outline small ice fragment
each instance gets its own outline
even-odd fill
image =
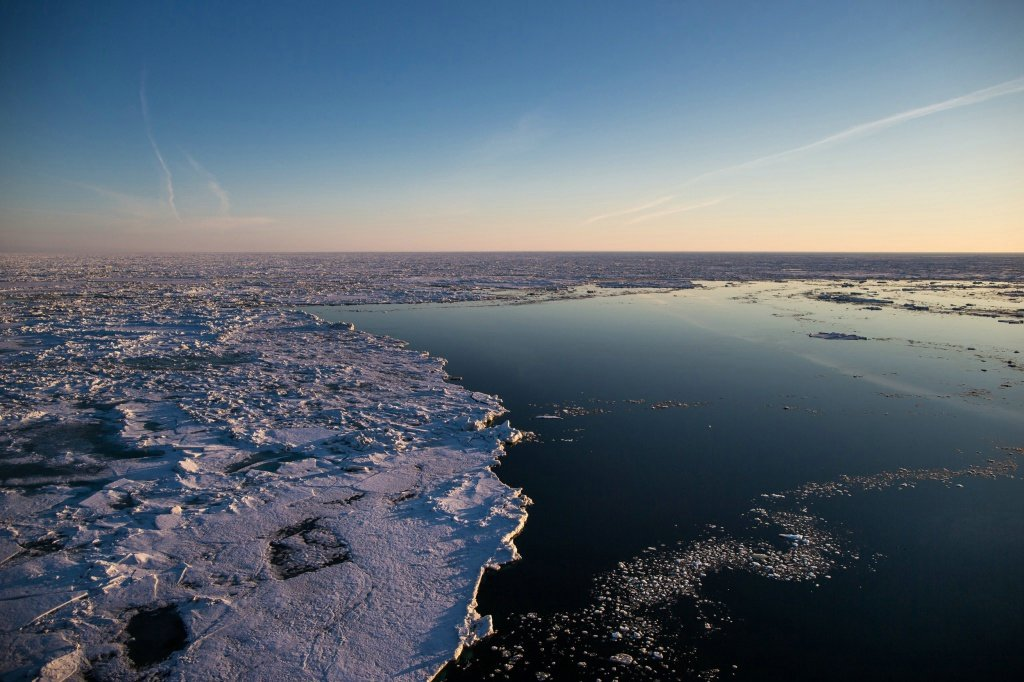
[[[830,340],[867,340],[865,337],[854,334],[848,334],[837,332],[826,332],[823,331],[819,332],[808,334],[809,337]]]

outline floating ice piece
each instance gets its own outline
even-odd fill
[[[463,626],[463,638],[466,646],[471,645],[494,634],[493,620],[490,615],[481,616],[472,608],[467,614],[466,621]]]
[[[514,444],[523,440],[523,433],[511,426],[510,421],[505,421],[504,423],[493,427],[491,432],[497,441],[507,444]]]
[[[837,332],[827,332],[822,331],[808,334],[809,337],[830,340],[867,340],[867,337],[860,336],[855,334],[848,334]]]
[[[782,533],[778,535],[794,544],[809,544],[809,540],[805,536],[801,534],[788,534]]]

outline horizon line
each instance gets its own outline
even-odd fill
[[[602,249],[598,250],[574,249],[496,250],[375,250],[371,249],[351,250],[196,250],[192,251],[174,250],[126,250],[122,251],[82,250],[34,250],[0,251],[0,256],[38,255],[51,256],[123,256],[168,255],[371,255],[398,254],[668,254],[763,254],[786,255],[878,255],[901,256],[950,256],[963,255],[1024,256],[1024,251],[916,251],[852,250],[744,250],[740,249],[684,250]]]

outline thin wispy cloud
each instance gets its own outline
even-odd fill
[[[206,181],[208,189],[217,197],[220,205],[220,213],[223,217],[229,215],[231,206],[230,198],[227,192],[219,183],[215,176],[211,173],[191,156],[188,152],[183,152],[189,163],[197,173]]]
[[[667,195],[646,203],[628,208],[616,211],[593,216],[584,221],[582,225],[589,225],[606,219],[623,216],[648,210],[672,201],[676,197],[673,195]]]
[[[687,187],[710,178],[757,168],[775,163],[783,162],[802,155],[816,152],[847,141],[872,135],[899,125],[946,111],[974,105],[1002,97],[1024,92],[1024,77],[1018,78],[929,105],[916,108],[850,127],[839,132],[800,146],[740,163],[699,174],[682,183],[681,187]],[[639,213],[672,200],[672,195],[645,204],[594,216],[584,221],[584,225],[611,218]],[[626,224],[633,224],[676,212],[681,212],[690,208],[684,207],[678,210],[672,209],[635,218]]]
[[[275,220],[269,217],[256,215],[238,216],[231,214],[231,199],[227,191],[219,182],[216,177],[187,152],[180,150],[191,166],[206,182],[206,186],[219,202],[219,215],[204,217],[192,220],[193,226],[202,229],[229,230],[247,227],[256,227],[274,224]]]
[[[631,225],[640,223],[670,215],[686,212],[715,205],[724,201],[728,198],[723,196],[701,202],[672,208],[659,211],[638,216],[628,221],[626,224]]]
[[[177,220],[181,220],[175,202],[175,195],[172,175],[157,144],[152,131],[146,94],[146,72],[142,73],[139,93],[141,108],[147,135],[154,153],[162,170],[169,208]]]
[[[176,221],[191,228],[228,230],[242,227],[268,225],[274,223],[274,219],[263,216],[231,216],[231,196],[214,175],[186,151],[180,150],[192,168],[205,182],[207,189],[216,197],[219,204],[218,215],[213,216],[189,218],[187,222],[182,219],[177,207],[173,177],[153,133],[146,94],[146,73],[143,71],[139,92],[140,103],[147,136],[163,174],[168,206]],[[90,188],[112,200],[126,213],[131,212],[139,218],[152,222],[160,220],[145,210],[145,203],[128,196],[99,187]]]
[[[101,217],[105,224],[124,230],[128,229],[141,230],[140,234],[149,234],[152,229],[162,227],[171,229],[180,234],[187,235],[193,230],[202,231],[216,230],[223,231],[276,224],[276,219],[267,216],[253,215],[235,216],[226,211],[212,216],[187,216],[170,222],[164,201],[131,195],[106,187],[75,181],[66,181],[71,184],[89,190],[109,202],[110,210],[101,214],[81,214],[88,219]],[[221,209],[230,209],[227,193],[222,190],[225,200],[221,205]],[[47,214],[58,215],[53,211],[46,211]]]
[[[982,103],[997,98],[1024,92],[1024,76],[1006,82],[936,103],[902,112],[880,119],[856,125],[839,132],[801,146],[755,159],[739,164],[701,174],[687,181],[687,185],[709,177],[737,171],[746,170],[785,160],[853,139],[868,136],[907,122],[950,110]]]
[[[76,182],[69,183],[86,189],[105,199],[112,205],[114,213],[120,216],[148,221],[158,218],[161,213],[166,216],[166,212],[161,204],[153,199],[148,199],[124,193],[109,188],[88,183]]]

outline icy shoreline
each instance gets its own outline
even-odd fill
[[[211,288],[215,295],[164,282],[91,290],[88,282],[72,279],[8,295],[3,310],[4,395],[0,415],[3,445],[0,546],[0,595],[6,612],[0,636],[4,679],[62,679],[88,672],[100,679],[131,679],[156,673],[173,678],[427,679],[490,625],[476,613],[474,597],[483,569],[515,558],[514,537],[526,520],[525,498],[499,481],[489,467],[520,434],[507,424],[492,425],[503,410],[497,399],[447,382],[443,361],[368,334]],[[155,641],[140,653],[129,635],[133,619],[159,619],[170,633],[184,628],[185,642]]]

